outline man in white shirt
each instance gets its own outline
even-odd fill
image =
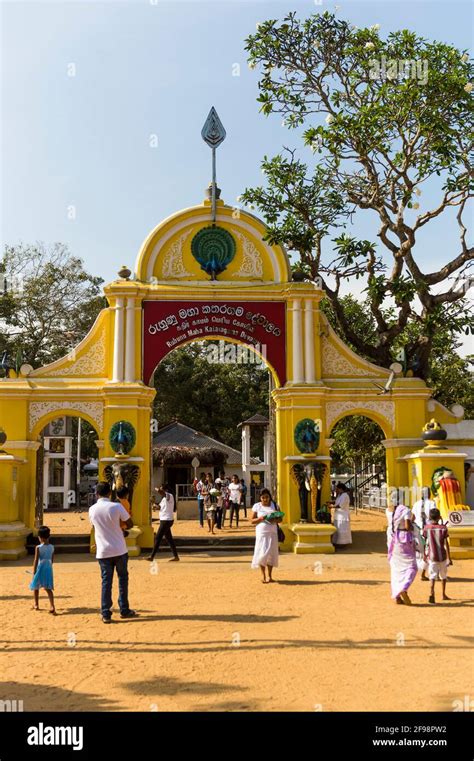
[[[436,509],[436,503],[430,497],[430,491],[429,487],[423,487],[422,492],[422,498],[413,504],[412,509],[415,524],[418,531],[416,531],[417,547],[417,562],[418,568],[421,572],[421,580],[428,580],[426,573],[428,565],[424,557],[422,535],[425,525],[429,519],[429,514],[431,509]]]
[[[96,488],[97,502],[89,508],[89,519],[94,528],[96,548],[96,557],[101,568],[102,584],[101,607],[102,619],[103,623],[111,623],[112,592],[114,568],[117,572],[119,585],[119,596],[118,601],[121,618],[132,618],[137,616],[136,612],[130,609],[128,598],[128,552],[120,521],[126,521],[126,528],[132,528],[133,521],[129,514],[119,502],[111,502],[111,486],[106,482],[99,482]]]
[[[429,487],[423,487],[422,492],[423,497],[413,504],[412,510],[415,522],[421,531],[422,531],[426,523],[429,519],[429,514],[431,509],[436,509],[436,503],[430,497],[430,491]]]
[[[196,490],[198,506],[199,518],[200,526],[204,528],[204,499],[202,495],[202,490],[204,485],[205,479],[205,473],[201,473],[200,478],[196,485]]]
[[[166,538],[173,553],[173,558],[169,561],[180,561],[174,540],[171,532],[171,528],[174,522],[175,502],[173,494],[169,491],[169,486],[165,485],[155,489],[159,494],[161,498],[160,507],[160,524],[156,536],[152,552],[147,560],[153,561],[163,538]]]

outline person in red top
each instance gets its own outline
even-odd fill
[[[438,508],[432,508],[429,512],[429,521],[425,525],[423,532],[423,536],[425,540],[425,557],[428,562],[428,571],[431,584],[429,602],[435,604],[435,582],[438,577],[442,580],[442,600],[450,600],[446,594],[447,566],[453,564],[451,558],[448,540],[448,530],[446,526],[440,522],[440,512]]]

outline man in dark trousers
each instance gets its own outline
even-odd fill
[[[152,552],[147,560],[153,561],[156,553],[157,553],[163,537],[166,538],[174,556],[170,561],[179,561],[177,550],[171,531],[171,528],[174,522],[174,513],[176,509],[174,497],[166,484],[156,489],[161,498],[160,507],[160,522],[158,530],[156,534],[154,545]]]
[[[128,598],[128,551],[120,522],[125,522],[126,528],[133,528],[133,521],[130,515],[120,502],[111,502],[111,486],[106,482],[99,482],[96,487],[97,501],[89,510],[89,519],[94,528],[96,549],[96,557],[100,565],[102,580],[101,613],[103,622],[109,624],[112,619],[112,588],[114,571],[117,572],[119,584],[119,599],[120,617],[125,619],[137,617],[137,613],[130,609]]]

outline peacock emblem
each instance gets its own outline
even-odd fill
[[[320,432],[318,423],[311,419],[306,418],[299,421],[295,427],[294,436],[295,443],[299,451],[303,453],[308,454],[316,452],[318,448],[320,440]]]
[[[126,421],[117,421],[111,428],[109,436],[109,440],[111,447],[117,456],[126,456],[133,448],[136,441],[136,431],[132,424]]]
[[[216,280],[218,275],[223,272],[234,258],[236,251],[236,244],[234,238],[228,231],[223,228],[215,226],[208,226],[198,231],[191,241],[191,251],[193,256],[200,265],[202,269],[211,277],[211,280]]]

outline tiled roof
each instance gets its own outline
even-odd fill
[[[239,427],[243,425],[249,424],[258,425],[267,425],[269,424],[269,420],[264,416],[260,414],[256,414],[239,424]]]

